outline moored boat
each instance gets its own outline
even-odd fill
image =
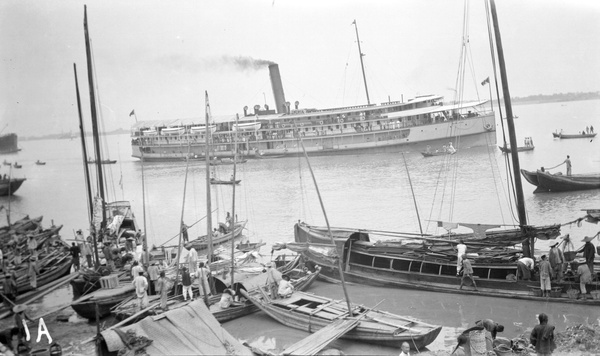
[[[441,326],[428,324],[415,319],[357,305],[352,306],[353,315],[349,315],[348,310],[343,302],[305,292],[296,291],[288,298],[271,299],[261,288],[250,293],[242,292],[252,303],[272,318],[286,326],[314,333],[339,320],[350,322],[357,321],[356,326],[340,337],[347,339],[399,348],[404,342],[408,342],[412,349],[420,350],[434,341],[441,331]]]
[[[425,157],[441,156],[452,155],[456,153],[458,151],[441,151],[435,150],[437,151],[429,151],[431,152],[424,151],[420,153]]]
[[[233,165],[235,160],[227,158],[223,158],[221,159],[212,160],[209,162],[210,166],[227,165]],[[247,159],[237,159],[239,160],[235,161],[235,164],[239,164],[246,163],[247,161]]]
[[[46,165],[46,162],[45,162],[38,160],[34,163],[37,165]]]
[[[457,276],[455,242],[427,237],[420,241],[383,241],[371,242],[369,230],[357,229],[333,230],[336,246],[325,242],[322,228],[315,228],[299,222],[295,227],[295,243],[287,243],[286,248],[303,255],[305,259],[321,266],[321,275],[332,281],[340,281],[337,263],[332,256],[339,255],[344,269],[344,277],[346,281],[367,285],[397,288],[407,288],[450,293],[483,295],[516,299],[552,301],[566,303],[600,304],[600,300],[580,300],[568,298],[566,292],[570,289],[578,289],[577,280],[565,280],[561,282],[553,282],[553,287],[557,288],[557,294],[550,298],[538,296],[533,292],[539,289],[539,282],[517,279],[517,254],[522,250],[487,243],[483,240],[465,240],[470,252],[476,254],[469,257],[472,262],[477,289],[470,288],[460,289],[461,280]],[[590,289],[600,286],[600,282],[596,281],[589,284]]]
[[[536,147],[532,146],[518,146],[517,148],[517,152],[532,151]],[[498,146],[499,149],[504,153],[511,153],[512,151],[511,147],[509,146]]]
[[[127,298],[135,296],[135,289],[130,281],[126,281],[110,288],[103,287],[85,295],[77,299],[71,303],[71,307],[82,317],[92,320],[96,318],[96,308],[98,308],[98,317],[101,318],[110,314],[113,307],[122,302]],[[113,275],[116,280],[117,276]]]
[[[0,136],[0,154],[5,154],[12,153],[20,151],[18,147],[18,138],[17,134],[13,133],[9,133]]]
[[[248,221],[241,221],[235,223],[232,235],[231,229],[228,228],[226,224],[220,223],[220,227],[216,235],[212,235],[212,245],[217,246],[227,242],[240,236],[247,222]],[[209,242],[205,235],[190,241],[184,244],[185,248],[189,250],[192,246],[196,251],[206,250],[209,246]]]

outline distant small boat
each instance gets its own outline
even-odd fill
[[[247,252],[255,250],[260,247],[267,244],[264,242],[256,242],[252,243],[240,243],[236,245],[236,249],[243,252]]]
[[[232,165],[234,164],[234,160],[230,158],[222,158],[224,159],[219,159],[210,161],[209,163],[211,166],[220,165]],[[238,159],[235,163],[239,164],[246,163],[247,161],[247,159]]]
[[[567,134],[552,132],[554,138],[565,139],[585,138],[591,138],[595,137],[598,133],[581,134],[583,133],[573,134]]]
[[[13,164],[9,162],[8,162],[5,160],[3,161],[3,165],[10,166]]]
[[[15,168],[18,169],[22,168],[22,165],[21,165],[16,162],[13,164],[14,169]]]
[[[240,180],[234,180],[236,181],[228,180],[220,180],[212,178],[210,180],[210,184],[215,184],[215,185],[219,184],[222,185],[229,185],[238,184],[242,181]]]
[[[530,151],[534,150],[535,146],[521,146],[517,147],[517,152]],[[504,153],[511,153],[512,151],[510,147],[508,146],[498,146],[500,150]]]
[[[451,151],[437,150],[433,152],[427,152],[425,151],[420,153],[425,157],[440,156],[448,155],[452,155],[456,153],[458,151]]]
[[[543,192],[560,192],[582,190],[596,189],[600,188],[600,173],[578,174],[568,176],[561,174],[552,174],[548,172],[543,172],[539,170],[535,172],[521,169],[521,173],[526,180],[531,184],[537,187],[534,193]]]
[[[118,161],[117,160],[113,160],[105,159],[101,161],[101,164],[114,164]],[[96,160],[92,160],[88,159],[88,164],[95,164],[96,162]]]
[[[34,163],[37,165],[46,165],[46,162],[43,162],[39,160],[38,160]]]

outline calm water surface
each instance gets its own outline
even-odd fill
[[[438,234],[436,221],[517,225],[507,199],[505,157],[493,142],[487,147],[462,147],[459,141],[457,154],[450,157],[423,158],[419,152],[388,154],[310,158],[331,225],[394,231],[418,232],[420,218],[423,231]],[[252,161],[238,166],[238,178],[243,182],[236,188],[236,213],[240,219],[248,219],[246,235],[252,240],[267,242],[262,252],[268,259],[272,242],[293,240],[293,224],[299,219],[318,226],[325,222],[305,159],[288,158]],[[0,197],[0,204],[10,207],[13,221],[27,214],[33,217],[43,215],[46,227],[52,219],[57,224],[64,224],[62,236],[69,239],[78,228],[86,229],[88,212],[79,139],[20,141],[21,153],[2,157],[11,162],[17,161],[24,166],[11,174],[28,179],[14,197]],[[352,300],[370,306],[384,299],[381,309],[413,316],[448,327],[432,347],[443,348],[447,342],[453,343],[457,328],[463,328],[481,318],[491,317],[505,323],[507,336],[513,336],[534,325],[536,313],[546,312],[556,324],[597,320],[600,311],[549,303],[545,305],[501,299],[353,286],[350,291]],[[142,164],[132,158],[128,135],[103,137],[104,157],[118,160],[117,164],[106,166],[108,200],[127,200],[131,202],[139,224],[145,224],[150,245],[159,245],[177,234],[182,210],[186,162],[162,163],[145,163],[143,167],[146,190],[144,205],[142,195]],[[531,136],[536,147],[534,151],[519,153],[521,167],[530,170],[558,165],[570,154],[574,173],[600,172],[600,140],[556,140],[550,135],[555,129],[573,133],[591,125],[600,130],[600,100],[515,106],[517,136],[522,145],[524,136]],[[583,209],[600,207],[600,190],[560,193],[533,194],[534,187],[523,181],[529,223],[540,225],[571,222],[584,215]],[[192,162],[189,168],[183,220],[190,225],[206,216],[205,166],[200,162]],[[286,329],[257,314],[226,324],[227,329],[240,338],[252,338],[254,322],[279,332],[259,340],[268,346],[278,334],[276,347],[295,341],[300,332]],[[225,213],[231,210],[231,186],[212,187],[213,209],[219,209],[212,218],[223,222]],[[562,233],[570,233],[578,245],[583,236],[596,233],[599,226],[585,223],[565,225]],[[310,291],[340,298],[341,292],[338,286],[318,283]],[[206,224],[204,219],[189,229],[192,236],[205,234]],[[217,167],[216,176],[226,179],[231,175],[232,166]],[[498,145],[502,143],[502,128],[497,126]],[[547,242],[539,241],[536,247],[547,250]],[[37,159],[48,162],[45,166],[34,165]],[[76,118],[72,118],[74,132],[77,127]],[[563,165],[554,171],[566,171]],[[415,210],[413,191],[419,214]],[[9,173],[5,165],[1,173]],[[43,303],[53,303],[50,297]]]

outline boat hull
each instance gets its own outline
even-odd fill
[[[546,191],[553,192],[560,192],[581,190],[600,189],[600,173],[594,174],[583,174],[568,176],[564,175],[552,174],[545,172],[541,172],[537,171],[538,187]]]
[[[496,143],[495,122],[493,115],[484,115],[457,121],[449,121],[419,126],[358,132],[348,130],[344,133],[319,136],[303,136],[303,142],[308,155],[315,156],[346,155],[388,153],[395,153],[403,151],[425,151],[427,145],[434,146],[442,146],[453,140],[460,140],[460,147],[470,147],[485,146]],[[132,139],[132,157],[141,158],[140,148],[144,150],[144,161],[179,161],[188,156],[188,140],[191,140],[189,157],[204,157],[205,143],[194,141],[193,136],[183,136],[182,142],[174,143],[168,143],[160,141],[151,145],[145,144],[138,139]],[[238,143],[238,147],[244,158],[269,158],[294,157],[303,155],[303,150],[294,136],[273,140],[253,141]],[[210,153],[212,158],[234,158],[233,143],[219,145],[222,149]]]
[[[535,147],[533,146],[520,146],[522,147],[517,147],[517,152],[533,151]],[[511,153],[512,151],[512,149],[510,147],[498,146],[500,150],[504,153]]]
[[[389,317],[391,314],[375,310],[365,311],[364,310],[360,313],[367,313],[366,318],[360,320],[357,326],[340,337],[340,338],[358,341],[399,348],[404,342],[408,342],[412,349],[423,349],[437,338],[441,330],[442,326],[431,326],[427,325],[421,333],[416,333],[392,326],[386,325],[383,328],[376,320],[395,320]],[[318,331],[332,323],[333,320],[313,316],[312,313],[297,311],[302,308],[296,308],[292,310],[280,307],[276,303],[269,303],[260,298],[256,295],[252,296],[248,294],[254,304],[273,319],[289,327],[313,333]],[[299,296],[313,300],[326,299],[318,296],[300,292],[293,292],[291,299]],[[419,326],[419,321],[413,320],[413,330]],[[345,308],[345,304],[341,304],[341,308]],[[347,309],[345,318],[352,320],[347,317]],[[354,310],[357,310],[355,305]]]
[[[553,133],[553,137],[555,138],[564,139],[568,139],[587,138],[594,138],[597,134],[598,133],[584,134],[569,134]]]
[[[6,196],[14,194],[16,192],[26,179],[24,178],[14,178],[12,179],[0,180],[0,196]]]

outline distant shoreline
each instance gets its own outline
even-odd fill
[[[525,97],[517,97],[511,98],[511,103],[514,105],[537,104],[560,102],[567,102],[589,100],[600,100],[600,92],[587,92],[585,93],[566,93],[547,95],[533,95]],[[42,136],[32,136],[19,138],[24,141],[33,140],[56,139],[68,139],[64,133],[58,134],[50,134]],[[130,130],[121,128],[116,130],[101,134],[101,136],[106,135],[114,135],[129,134]],[[73,139],[79,138],[79,134],[73,136]],[[92,134],[88,132],[85,136],[91,136]],[[498,103],[495,99],[493,102]]]

